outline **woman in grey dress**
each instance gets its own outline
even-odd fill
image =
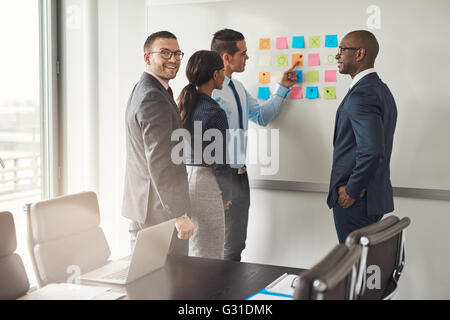
[[[224,214],[231,204],[231,177],[230,168],[226,160],[226,132],[228,128],[227,116],[217,103],[211,98],[211,94],[214,89],[221,89],[224,79],[224,66],[221,57],[215,52],[202,50],[193,54],[187,63],[186,73],[189,83],[182,91],[178,99],[178,106],[184,128],[190,131],[191,139],[185,149],[185,157],[188,174],[192,213],[191,217],[195,227],[195,231],[189,242],[189,255],[208,258],[223,259],[223,252],[225,232]],[[203,138],[205,133],[214,137],[207,141]]]

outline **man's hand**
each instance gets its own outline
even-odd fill
[[[232,205],[232,201],[223,201],[224,211],[228,211],[229,210],[231,205]]]
[[[295,71],[295,69],[298,65],[301,62],[299,61],[298,61],[282,74],[283,75],[280,85],[289,89],[291,87],[297,82],[297,75]]]
[[[344,185],[345,186],[340,186],[338,189],[338,193],[339,197],[338,202],[341,207],[347,209],[345,208],[350,208],[355,202],[356,200],[350,197],[346,192],[346,186]]]
[[[178,232],[178,238],[182,240],[187,240],[193,235],[194,231],[194,225],[189,217],[185,216],[183,216],[176,219],[176,221],[175,226]]]

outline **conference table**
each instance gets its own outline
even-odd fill
[[[121,288],[120,292],[127,293],[125,299],[134,300],[243,300],[260,291],[277,278],[285,273],[292,274],[298,274],[305,269],[231,261],[218,260],[184,256],[169,255],[165,266]]]

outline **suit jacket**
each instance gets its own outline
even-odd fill
[[[367,212],[369,216],[385,214],[394,210],[392,185],[390,179],[390,161],[393,143],[393,139],[397,117],[397,110],[395,101],[388,87],[381,80],[375,72],[364,77],[350,89],[337,111],[335,124],[333,162],[329,192],[327,202],[330,208],[334,207],[338,199],[337,187],[346,185],[346,191],[352,198],[357,200],[367,196]]]
[[[137,222],[153,225],[190,212],[189,190],[185,164],[177,165],[172,162],[171,156],[172,148],[178,143],[170,141],[173,130],[181,128],[181,119],[174,99],[158,80],[145,71],[134,88],[129,99],[126,111],[126,143],[127,153],[124,192],[122,211],[123,216]],[[165,210],[166,205],[171,210]]]

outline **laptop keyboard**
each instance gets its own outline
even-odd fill
[[[121,280],[126,280],[127,278],[129,268],[125,268],[117,272],[107,275],[101,278],[104,279]]]

